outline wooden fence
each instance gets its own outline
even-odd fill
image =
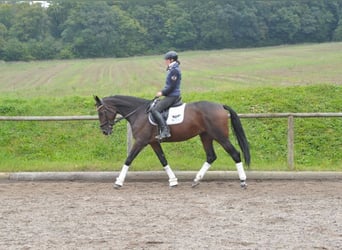
[[[255,119],[270,118],[287,118],[288,122],[287,136],[288,160],[287,159],[289,169],[292,170],[294,169],[294,137],[295,133],[294,128],[294,118],[321,118],[338,117],[342,117],[342,112],[337,113],[273,113],[251,114],[239,114],[239,118],[251,118]],[[66,121],[89,120],[96,120],[99,118],[96,116],[0,116],[0,121]],[[131,130],[129,124],[127,126],[127,153],[129,152],[132,146],[133,139]]]

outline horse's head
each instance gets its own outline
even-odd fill
[[[94,98],[96,102],[96,106],[98,113],[100,125],[100,127],[104,135],[109,135],[112,133],[114,122],[115,124],[115,118],[117,114],[117,109],[116,111],[113,107],[109,107],[103,102],[104,101],[97,96],[94,96]]]

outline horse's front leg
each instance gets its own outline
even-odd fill
[[[123,166],[119,175],[116,179],[114,186],[116,188],[120,188],[122,187],[124,182],[129,168],[132,162],[135,158],[146,145],[141,144],[136,142],[133,146],[127,158],[126,159],[125,163]]]
[[[161,163],[169,178],[169,186],[172,187],[176,187],[178,184],[178,180],[175,175],[171,168],[168,164],[161,146],[159,142],[155,142],[151,144],[151,146],[156,154]]]

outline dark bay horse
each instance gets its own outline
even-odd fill
[[[246,176],[241,159],[240,154],[231,143],[228,138],[228,121],[227,110],[230,115],[231,124],[239,145],[243,153],[245,164],[250,165],[250,158],[249,145],[239,118],[236,112],[228,106],[205,101],[201,101],[186,104],[184,112],[184,121],[179,124],[170,126],[171,136],[162,142],[177,142],[187,140],[195,136],[199,135],[206,153],[206,160],[194,179],[193,186],[199,185],[198,184],[217,157],[214,150],[213,143],[214,140],[218,142],[232,158],[235,162],[240,180],[241,187],[246,188]],[[151,102],[151,100],[128,96],[122,96],[116,95],[101,99],[95,95],[94,97],[99,117],[101,131],[106,135],[110,135],[115,124],[118,120],[125,119],[130,123],[135,142],[126,160],[118,177],[116,178],[115,187],[120,188],[123,184],[130,165],[135,158],[145,146],[150,145],[156,154],[165,170],[169,178],[169,187],[178,186],[178,181],[174,173],[168,164],[163,152],[160,141],[156,140],[155,136],[158,134],[158,128],[150,123],[146,111]],[[117,114],[119,114],[123,117],[116,120]]]

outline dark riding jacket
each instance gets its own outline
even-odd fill
[[[167,70],[166,82],[165,86],[162,91],[163,96],[168,96],[179,97],[180,95],[181,72],[181,71],[179,67],[179,63],[177,62],[172,62],[174,63],[170,64]]]

